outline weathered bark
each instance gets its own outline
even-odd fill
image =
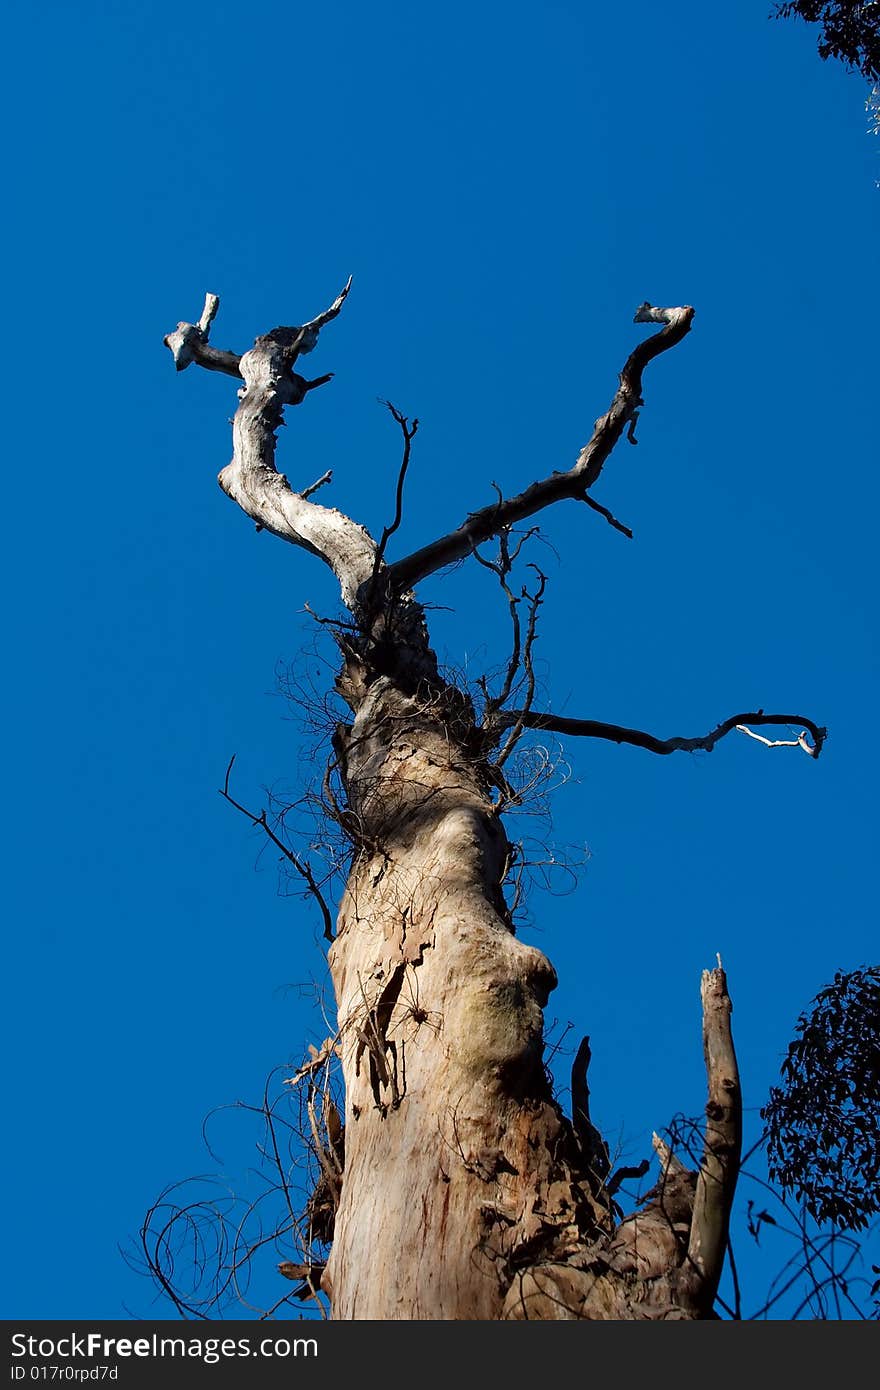
[[[538,1248],[561,1258],[574,1237],[595,1225],[595,1204],[581,1175],[572,1133],[553,1103],[542,1063],[542,1008],[556,980],[548,959],[513,936],[501,889],[509,853],[505,834],[492,809],[489,783],[467,742],[468,714],[454,694],[408,696],[380,677],[359,709],[344,751],[344,775],[361,845],[341,907],[339,934],[330,952],[346,1095],[346,1167],[325,1287],[331,1293],[334,1318],[498,1318],[513,1267]]]
[[[335,572],[352,621],[335,629],[343,660],[337,687],[353,713],[334,738],[335,763],[344,793],[338,816],[352,843],[352,863],[329,956],[338,1012],[338,1030],[294,1081],[339,1057],[345,1086],[344,1130],[334,1112],[311,1213],[315,1238],[333,1245],[326,1265],[285,1263],[280,1272],[312,1289],[319,1274],[336,1319],[689,1319],[710,1317],[724,1258],[729,1214],[738,1171],[741,1106],[725,977],[720,965],[703,978],[704,1047],[709,1091],[705,1152],[698,1173],[689,1172],[659,1139],[661,1176],[639,1210],[625,1217],[613,1198],[621,1175],[610,1175],[607,1149],[589,1117],[586,1039],[575,1062],[570,1120],[555,1100],[544,1063],[543,1007],[557,979],[545,955],[517,940],[503,889],[512,854],[499,814],[509,791],[499,764],[525,728],[546,728],[627,742],[659,752],[711,747],[740,721],[774,725],[791,717],[759,713],[732,717],[703,738],[667,740],[591,720],[564,720],[532,711],[530,653],[538,595],[522,642],[514,595],[507,584],[509,526],[564,497],[584,500],[624,530],[588,493],[616,442],[635,429],[645,365],[688,333],[694,310],[639,307],[635,320],[664,327],[630,354],[611,405],[571,470],[539,480],[518,497],[471,513],[461,526],[401,560],[385,562],[385,544],[400,524],[403,481],[415,428],[395,411],[406,441],[395,518],[378,545],[361,525],[308,499],[326,477],[297,493],[274,466],[275,435],[285,405],[300,404],[326,377],[307,382],[292,367],[341,307],[349,286],[327,311],[303,327],[274,329],[241,357],[210,348],[208,334],[218,303],[210,294],[198,325],[182,323],[166,340],[179,370],[191,362],[243,378],[231,463],[220,475],[221,486],[261,527],[320,556]],[[513,617],[516,643],[503,688],[478,721],[468,697],[441,680],[412,584],[499,534],[505,564],[496,567]],[[504,709],[521,665],[526,673],[527,708]],[[812,737],[793,740],[817,756],[826,731],[798,716]]]
[[[339,580],[343,602],[354,610],[360,588],[371,577],[377,548],[365,529],[334,508],[330,510],[307,499],[313,487],[297,492],[275,466],[275,434],[283,420],[284,406],[300,405],[311,390],[332,380],[329,374],[309,381],[292,370],[298,356],[313,349],[324,324],[336,316],[348,292],[348,285],[329,310],[303,327],[279,327],[258,338],[251,350],[240,357],[230,352],[219,352],[208,344],[209,330],[219,304],[218,296],[209,293],[198,325],[181,323],[165,339],[179,371],[194,363],[244,379],[239,392],[240,405],[233,420],[234,457],[217,478],[223,490],[263,529],[306,549],[326,562]]]
[[[330,1257],[323,1282],[336,1318],[405,1319],[692,1318],[709,1316],[724,1256],[726,1221],[736,1176],[737,1146],[724,1148],[726,1184],[716,1181],[723,1145],[714,1130],[706,1151],[716,1166],[697,1176],[669,1162],[645,1210],[619,1223],[592,1127],[568,1121],[554,1100],[543,1064],[543,1006],[557,979],[547,958],[514,936],[501,888],[510,849],[492,803],[486,769],[474,754],[468,713],[453,693],[406,695],[384,677],[373,683],[338,751],[361,846],[346,891],[330,962],[338,1006],[338,1048],[346,1084],[345,1168]],[[709,1059],[711,1117],[721,1088],[736,1074],[728,1065],[720,1081],[714,1049]],[[729,1005],[722,972],[716,971],[705,989]],[[695,1198],[702,1190],[719,1201],[702,1201],[700,1227],[691,1227]],[[736,1086],[723,1092],[729,1111],[739,1115]],[[724,1029],[724,1010],[712,1012],[712,1037]]]

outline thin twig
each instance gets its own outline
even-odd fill
[[[511,731],[495,759],[495,766],[501,768],[516,747],[526,727],[534,697],[536,682],[533,658],[533,649],[537,634],[537,619],[547,581],[546,575],[535,565],[531,565],[538,576],[538,585],[535,593],[529,593],[524,587],[521,596],[529,601],[529,615],[522,650],[522,664],[526,681],[525,704],[522,710],[517,712],[517,718],[508,722]]]
[[[250,810],[233,798],[229,791],[229,782],[236,755],[233,754],[227,767],[224,785],[220,790],[220,794],[236,809],[250,820],[256,826],[260,826],[269,839],[283,854],[306,882],[310,892],[316,899],[322,914],[324,925],[324,937],[332,942],[334,938],[331,915],[329,909],[307,861],[303,861],[277,836],[268,823],[265,808],[258,814]]]
[[[586,503],[586,505],[600,514],[605,518],[612,527],[631,539],[633,538],[633,533],[630,528],[616,519],[609,509],[604,506],[591,497],[589,493],[584,493],[582,500]]]
[[[499,534],[499,557],[497,562],[490,561],[481,556],[475,546],[473,553],[477,562],[495,574],[507,599],[512,629],[512,642],[503,685],[497,696],[491,697],[488,693],[488,686],[483,678],[482,685],[486,701],[483,723],[484,728],[494,712],[501,708],[509,697],[520,666],[521,646],[521,629],[518,611],[519,599],[514,595],[506,580],[515,559],[529,535],[535,533],[533,529],[520,539],[512,557],[509,548],[509,531],[505,529]]]
[[[300,492],[300,496],[305,499],[309,497],[320,488],[326,484],[330,483],[332,479],[332,470],[328,469],[322,476],[309,486]]]
[[[385,405],[401,429],[403,440],[403,453],[396,486],[395,509],[394,519],[390,525],[385,527],[377,549],[370,584],[372,588],[382,563],[388,541],[401,525],[402,517],[403,488],[410,461],[412,441],[418,431],[419,419],[414,417],[411,426],[407,418],[389,401],[384,400],[380,404]]]
[[[740,1276],[737,1269],[737,1262],[734,1258],[733,1249],[733,1242],[728,1233],[727,1240],[727,1263],[730,1267],[730,1275],[734,1288],[734,1304],[730,1314],[738,1322],[742,1322],[742,1295],[740,1289]]]

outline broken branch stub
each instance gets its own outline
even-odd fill
[[[731,1028],[732,1003],[728,992],[726,976],[719,959],[719,967],[703,972],[701,984],[704,1052],[708,1091],[704,1151],[696,1187],[687,1258],[702,1280],[701,1294],[708,1310],[714,1301],[725,1258],[730,1217],[739,1170],[742,1134],[742,1106],[739,1075]]]
[[[239,356],[232,352],[219,350],[211,346],[208,341],[210,327],[219,307],[219,296],[207,292],[203,311],[197,324],[179,322],[175,330],[164,337],[163,341],[172,353],[176,370],[181,371],[194,362],[208,370],[218,371],[237,377],[241,375],[239,368]]]
[[[209,293],[198,324],[181,323],[164,340],[172,353],[178,372],[192,363],[242,378],[244,384],[239,390],[240,404],[233,420],[233,459],[218,475],[220,486],[260,528],[313,553],[330,566],[339,581],[344,604],[355,612],[360,588],[372,575],[377,549],[367,530],[336,509],[323,507],[307,499],[314,486],[297,493],[275,466],[276,431],[283,422],[284,407],[300,405],[311,390],[330,381],[330,374],[309,381],[291,369],[298,355],[314,350],[321,329],[338,315],[351,286],[351,278],[329,308],[303,326],[276,328],[256,339],[254,347],[241,356],[212,348],[207,337],[219,305],[219,297]]]

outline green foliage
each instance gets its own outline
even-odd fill
[[[857,70],[870,80],[877,81],[880,77],[880,0],[799,0],[795,2],[776,4],[774,18],[800,17],[807,22],[822,24],[822,34],[818,43],[819,54],[824,60],[830,57],[843,61],[849,69]]]
[[[811,1011],[801,1016],[781,1069],[782,1085],[771,1089],[769,1102],[761,1112],[767,1126],[767,1150],[771,1178],[803,1202],[810,1215],[819,1223],[830,1222],[843,1229],[862,1230],[880,1207],[880,966],[835,973],[834,981],[814,998]]]

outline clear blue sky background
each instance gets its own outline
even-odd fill
[[[242,800],[309,772],[310,741],[272,692],[279,660],[324,680],[303,606],[335,612],[334,580],[314,559],[254,530],[215,485],[229,455],[235,383],[194,369],[177,377],[161,337],[219,292],[215,343],[243,351],[259,331],[315,315],[353,273],[353,294],[308,365],[337,378],[290,417],[279,458],[296,486],[335,470],[327,498],[378,532],[391,515],[400,442],[377,396],[422,419],[397,555],[458,522],[465,512],[571,462],[610,399],[623,358],[645,332],[631,323],[639,301],[697,306],[693,334],[649,369],[638,449],[620,446],[595,493],[636,531],[631,544],[581,506],[544,514],[550,584],[539,648],[547,703],[559,711],[639,725],[662,735],[701,733],[740,708],[799,709],[831,729],[821,761],[731,736],[709,757],[668,758],[586,741],[565,746],[573,778],[556,796],[552,842],[589,846],[590,863],[570,897],[534,897],[528,938],[548,952],[561,977],[547,1014],[593,1036],[593,1115],[631,1162],[648,1153],[651,1130],[704,1104],[698,978],[720,950],[728,970],[747,1107],[762,1105],[799,1012],[834,972],[876,959],[876,656],[878,143],[866,134],[864,81],[818,59],[812,29],[768,21],[768,3],[395,4],[49,3],[10,10],[5,29],[7,458],[5,749],[7,1159],[3,1315],[49,1318],[171,1314],[119,1257],[164,1184],[215,1167],[201,1144],[200,1122],[212,1105],[259,1097],[265,1074],[327,1032],[311,1002],[285,985],[326,979],[312,906],[277,896],[275,866],[216,792],[233,751]],[[442,658],[474,675],[504,653],[504,611],[488,575],[472,565],[426,583]],[[219,1145],[232,1175],[252,1162],[254,1134]],[[740,1244],[755,1301],[765,1256]],[[764,1261],[771,1270],[790,1252],[780,1240]]]

